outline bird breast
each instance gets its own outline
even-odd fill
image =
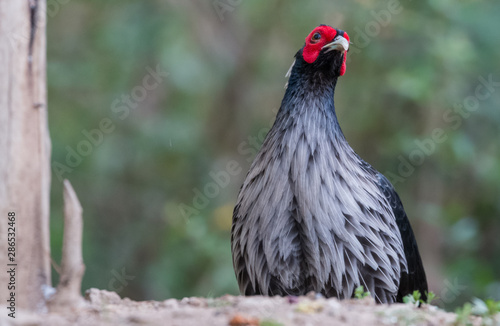
[[[400,263],[404,256],[402,244],[393,213],[386,199],[377,186],[375,175],[363,165],[361,160],[347,143],[340,130],[333,127],[336,121],[320,110],[309,109],[298,113],[278,116],[251,168],[238,197],[238,213],[234,220],[234,228],[243,235],[238,239],[242,256],[246,257],[249,275],[253,284],[259,284],[264,290],[273,277],[278,278],[285,288],[307,287],[318,292],[328,287],[340,297],[350,297],[356,285],[364,285],[367,290],[376,286],[384,286],[396,295],[401,271]]]

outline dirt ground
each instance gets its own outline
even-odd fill
[[[301,297],[245,297],[228,295],[217,298],[185,298],[181,300],[171,299],[163,301],[150,301],[136,302],[126,298],[122,299],[116,293],[97,289],[91,289],[86,292],[85,300],[80,308],[40,314],[19,311],[15,319],[1,317],[0,325],[45,326],[76,325],[74,326],[151,325],[193,326],[195,325],[236,326],[346,325],[456,325],[456,315],[428,305],[418,308],[409,304],[376,305],[371,298],[341,301],[332,298],[326,299],[312,295]],[[481,318],[474,318],[471,325],[481,325]]]

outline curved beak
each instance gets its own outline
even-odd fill
[[[329,52],[333,50],[337,50],[343,53],[347,52],[349,48],[349,41],[339,34],[337,37],[335,37],[333,41],[325,45],[322,49],[327,49],[326,53],[327,52]]]

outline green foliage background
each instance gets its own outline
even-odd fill
[[[103,118],[111,118],[114,128],[73,170],[62,175],[73,183],[84,208],[84,258],[86,266],[83,288],[95,287],[114,290],[136,300],[191,296],[215,296],[238,292],[232,267],[229,243],[232,207],[257,147],[271,124],[284,92],[285,74],[308,33],[321,22],[343,29],[352,37],[346,75],[340,79],[336,93],[336,104],[341,125],[352,147],[379,171],[400,176],[401,161],[417,155],[419,141],[428,144],[437,127],[441,129],[445,140],[433,144],[411,172],[395,183],[416,232],[432,290],[442,298],[441,304],[452,308],[475,296],[500,300],[500,161],[499,157],[500,87],[496,86],[467,117],[449,112],[475,94],[480,76],[500,82],[500,49],[498,41],[500,1],[435,0],[413,1],[244,1],[238,0],[192,1],[158,0],[144,1],[122,0],[98,1],[50,0],[48,10],[48,67],[50,128],[53,146],[52,161],[67,165],[68,146],[75,151],[85,138],[81,131],[96,129]],[[148,67],[158,67],[170,74],[123,119],[112,111],[113,102],[142,85]],[[59,262],[62,242],[62,184],[53,171],[51,208],[52,257]],[[242,170],[226,186],[213,188],[213,175],[226,170],[227,163],[234,160]],[[201,200],[193,189],[214,197]],[[197,212],[181,213],[188,205]]]

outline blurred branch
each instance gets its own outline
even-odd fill
[[[83,231],[82,212],[82,207],[73,188],[68,180],[64,180],[64,232],[62,254],[61,270],[60,281],[57,288],[57,292],[50,301],[49,306],[52,311],[63,309],[69,306],[76,307],[83,304],[83,299],[80,292],[81,288],[81,283],[85,268],[82,256],[82,235]]]

